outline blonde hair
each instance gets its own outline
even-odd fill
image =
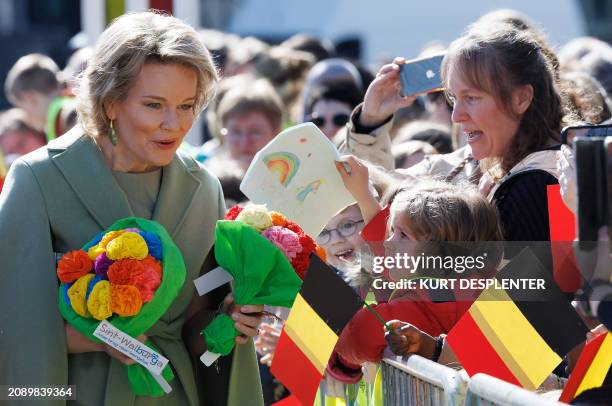
[[[400,186],[393,195],[389,225],[393,223],[394,218],[400,215],[404,225],[415,237],[418,250],[428,255],[469,255],[473,257],[482,256],[488,270],[495,270],[503,256],[502,233],[497,210],[471,184],[455,185],[440,181],[427,179]]]
[[[389,194],[386,200],[392,199],[391,212],[392,218],[402,213],[406,225],[418,240],[427,241],[502,241],[502,235],[497,211],[471,184],[463,185],[455,185],[440,181],[427,179],[418,181],[411,180],[410,184],[401,185]]]
[[[79,119],[86,133],[94,137],[105,134],[109,127],[109,122],[104,109],[105,104],[124,99],[135,81],[143,66],[150,62],[177,64],[194,68],[197,72],[198,81],[194,110],[196,114],[202,111],[213,96],[215,85],[218,81],[218,76],[210,54],[194,29],[177,18],[152,12],[126,14],[116,19],[101,35],[86,69],[81,77],[77,92],[78,103],[77,108]]]

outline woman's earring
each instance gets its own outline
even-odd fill
[[[107,135],[112,145],[115,146],[117,145],[118,139],[116,132],[113,127],[113,122],[111,119],[110,123],[109,128],[107,132]]]

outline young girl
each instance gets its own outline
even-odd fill
[[[496,242],[502,239],[496,211],[476,189],[430,180],[398,185],[386,200],[391,202],[385,209],[368,190],[368,170],[365,165],[350,155],[345,161],[351,171],[347,171],[338,163],[338,170],[345,185],[357,201],[367,224],[361,234],[365,241],[374,242],[385,240],[385,255],[396,254],[388,250],[394,246],[408,244],[411,252],[425,244],[427,250],[435,249],[444,250],[448,246],[443,242],[473,242],[464,254],[474,257],[487,252],[486,265],[479,277],[490,276],[490,271],[494,270],[501,257],[501,250]],[[376,312],[386,321],[397,319],[411,323],[432,336],[447,333],[471,305],[471,300],[455,301],[453,292],[411,290],[397,292],[390,302],[373,306]],[[347,383],[354,383],[361,378],[361,364],[367,361],[378,363],[386,346],[383,326],[367,308],[358,312],[341,334],[327,371],[332,377]],[[385,280],[398,280],[406,275],[390,269],[382,274]]]

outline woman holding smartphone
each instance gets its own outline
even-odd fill
[[[550,59],[545,55],[535,35],[528,31],[521,31],[508,24],[495,24],[482,23],[472,26],[466,34],[452,43],[442,64],[442,76],[447,95],[453,104],[452,121],[461,127],[467,139],[469,155],[478,161],[483,174],[479,188],[499,210],[505,239],[511,241],[546,241],[550,238],[547,205],[547,185],[557,184],[556,152],[559,148],[559,136],[564,112],[562,100],[557,90]],[[375,137],[370,144],[383,142],[375,138],[380,135],[396,110],[413,102],[415,96],[401,96],[399,75],[400,65],[407,62],[402,58],[396,58],[393,63],[382,67],[367,91],[364,102],[353,113],[348,143],[350,148],[350,138],[362,136]],[[352,151],[360,155],[358,147]],[[367,158],[367,153],[360,156]]]

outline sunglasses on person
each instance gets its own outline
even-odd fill
[[[344,113],[338,113],[333,115],[331,119],[332,122],[335,126],[340,127],[344,126],[349,120],[349,115]],[[327,121],[326,117],[322,116],[314,115],[310,115],[309,121],[316,125],[318,128],[324,127]]]
[[[341,237],[347,238],[355,234],[357,230],[360,223],[364,223],[364,220],[354,221],[348,220],[339,223],[337,227],[333,229],[323,229],[317,238],[317,243],[320,245],[326,245],[331,241],[332,235],[334,231],[338,233]]]

